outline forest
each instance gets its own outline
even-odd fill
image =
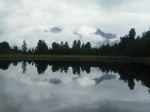
[[[107,44],[103,44],[101,47],[97,48],[92,48],[90,42],[85,43],[81,43],[81,41],[79,40],[74,40],[72,46],[73,47],[69,47],[68,41],[59,43],[55,42],[52,43],[52,48],[48,48],[48,47],[47,43],[43,40],[39,40],[36,47],[31,49],[29,48],[28,47],[26,41],[24,40],[22,45],[22,49],[19,49],[18,46],[16,46],[10,47],[9,43],[5,41],[4,42],[0,42],[0,54],[37,54],[56,55],[89,55],[112,56],[124,56],[139,57],[143,57],[150,56],[150,30],[143,33],[142,34],[141,36],[136,36],[136,32],[134,28],[131,28],[128,35],[126,35],[122,37],[120,37],[120,42],[116,43],[112,45]]]

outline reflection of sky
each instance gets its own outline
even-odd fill
[[[142,86],[140,82],[135,82],[135,86],[134,90],[130,90],[127,83],[122,82],[124,81],[119,81],[119,75],[112,73],[117,78],[109,80],[104,80],[97,85],[93,79],[98,78],[106,74],[101,72],[98,68],[91,68],[90,74],[83,72],[79,75],[72,75],[72,70],[70,67],[67,74],[58,72],[52,73],[50,65],[44,74],[38,75],[37,71],[35,67],[30,65],[27,66],[27,70],[25,74],[22,73],[21,64],[18,64],[17,67],[11,65],[7,71],[0,70],[0,112],[58,112],[64,112],[68,111],[77,112],[81,112],[85,111],[89,112],[93,111],[100,112],[98,111],[110,112],[108,111],[115,112],[142,112],[140,111],[149,112],[150,108],[149,106],[150,102],[150,95],[147,90],[149,89]]]

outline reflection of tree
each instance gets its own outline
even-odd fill
[[[8,69],[10,64],[11,64],[11,61],[0,61],[0,69],[7,70]]]
[[[80,72],[80,67],[78,67],[74,66],[73,68],[72,66],[72,70],[73,74],[78,74],[79,76]]]
[[[17,66],[18,62],[19,61],[13,61],[13,65],[16,66]]]
[[[35,65],[37,68],[38,73],[40,74],[44,74],[45,70],[46,71],[48,64],[48,62],[46,61],[35,61]]]
[[[26,72],[26,68],[27,66],[26,61],[22,61],[22,69],[24,74]]]
[[[32,62],[30,59],[28,62],[29,65],[33,63]]]
[[[56,65],[52,65],[52,71],[55,72],[59,70],[59,67]]]
[[[52,70],[53,72],[60,71],[61,73],[65,72],[66,74],[68,72],[68,68],[71,67],[72,67],[72,73],[74,74],[78,74],[78,76],[81,72],[82,69],[82,73],[84,70],[86,73],[90,73],[90,68],[92,67],[91,63],[90,65],[89,62],[85,62],[73,61],[67,61],[69,62],[63,61],[52,61],[48,64],[52,66]],[[94,65],[95,67],[95,64]]]
[[[133,90],[135,85],[134,78],[129,78],[128,81],[128,85],[131,90]]]
[[[87,67],[86,67],[83,69],[87,72],[85,73],[90,73],[90,71],[91,71],[89,66]]]
[[[132,90],[134,89],[135,84],[134,80],[139,81],[139,79],[142,83],[142,85],[144,85],[150,88],[150,75],[149,77],[150,71],[150,66],[142,64],[134,63],[108,63],[102,62],[104,63],[99,64],[99,68],[103,70],[103,72],[110,71],[112,71],[116,73],[119,73],[120,77],[120,81],[121,80],[127,83],[128,83],[129,88]]]
[[[144,85],[150,88],[150,75],[149,77],[150,71],[150,66],[142,64],[132,63],[121,63],[113,62],[115,63],[106,62],[102,62],[84,61],[85,62],[79,61],[34,61],[37,68],[37,70],[39,74],[44,73],[44,72],[47,68],[48,65],[50,65],[53,72],[60,71],[61,73],[63,72],[67,73],[69,67],[72,67],[72,73],[75,74],[81,74],[81,70],[82,72],[85,71],[86,73],[90,73],[91,69],[91,67],[99,67],[102,71],[107,73],[113,71],[114,73],[118,73],[120,76],[120,80],[124,81],[124,82],[128,83],[129,88],[132,90],[134,89],[135,84],[134,80],[141,81],[143,84]]]
[[[64,72],[67,73],[68,69],[68,67],[64,66],[66,67],[63,67]]]
[[[49,65],[50,65],[53,72],[55,72],[59,71],[62,73],[67,73],[70,66],[72,69],[72,73],[74,74],[78,74],[78,75],[82,73],[83,72],[90,73],[91,69],[91,67],[97,67],[103,71],[101,72],[105,72],[107,73],[113,71],[111,72],[118,73],[120,76],[120,80],[125,81],[123,82],[128,83],[129,88],[132,90],[134,89],[135,83],[134,81],[141,81],[142,85],[147,87],[150,88],[150,66],[142,64],[134,63],[120,63],[116,62],[112,63],[108,62],[101,62],[85,61],[81,62],[83,61],[23,61],[22,64],[23,73],[25,73],[27,64],[25,63],[27,62],[33,65],[34,63],[37,68],[38,73],[40,74],[44,73],[48,66]],[[0,61],[0,68],[4,70],[7,70],[11,62],[12,63],[16,66],[17,64],[17,62],[15,61]],[[101,79],[97,79],[98,82]]]
[[[141,80],[144,83],[142,84],[150,88],[150,81],[149,83],[150,76],[146,75],[149,74],[150,74],[150,70],[149,72],[150,66],[144,65],[145,64],[129,63],[117,63],[103,62],[99,62],[83,61],[85,62],[77,61],[51,61],[47,62],[46,61],[42,62],[35,62],[37,66],[38,72],[39,74],[44,73],[49,63],[53,72],[60,71],[61,73],[63,72],[67,73],[69,67],[72,67],[72,73],[75,74],[81,74],[81,70],[83,72],[90,73],[91,69],[91,67],[99,67],[102,71],[107,73],[113,71],[115,73],[119,73],[120,77],[120,81],[121,80],[125,82],[128,83],[129,88],[132,90],[134,89],[135,84],[134,80],[138,80],[137,81]]]

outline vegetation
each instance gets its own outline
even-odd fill
[[[144,32],[141,37],[139,36],[135,37],[136,35],[135,29],[133,27],[129,32],[129,34],[122,37],[120,37],[120,42],[113,45],[105,44],[107,45],[103,44],[100,48],[92,48],[90,42],[85,43],[81,43],[81,41],[79,40],[74,40],[71,49],[69,46],[67,40],[64,44],[64,42],[59,43],[53,42],[52,44],[52,48],[48,49],[48,45],[46,44],[44,40],[39,40],[36,47],[33,49],[28,49],[27,51],[27,44],[25,40],[23,41],[22,50],[19,50],[17,46],[14,46],[12,49],[7,41],[6,43],[5,41],[0,43],[0,54],[38,54],[61,55],[84,55],[103,56],[122,56],[141,57],[146,57],[150,56],[150,31]]]

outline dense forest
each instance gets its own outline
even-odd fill
[[[132,29],[129,32],[129,34],[122,37],[120,37],[120,42],[113,45],[105,44],[107,45],[103,44],[101,47],[97,48],[92,48],[90,42],[85,43],[81,43],[81,41],[79,40],[74,40],[72,46],[73,47],[69,47],[68,41],[59,43],[55,42],[52,43],[52,48],[49,49],[47,43],[43,40],[39,40],[36,47],[31,49],[28,49],[27,44],[25,40],[23,42],[21,51],[17,46],[14,46],[12,49],[7,41],[6,43],[5,41],[0,43],[0,54],[40,54],[59,55],[103,55],[124,56],[130,56],[134,57],[143,56],[150,56],[150,30],[146,32],[142,33],[142,35],[136,37],[136,32],[134,28],[130,28]]]

